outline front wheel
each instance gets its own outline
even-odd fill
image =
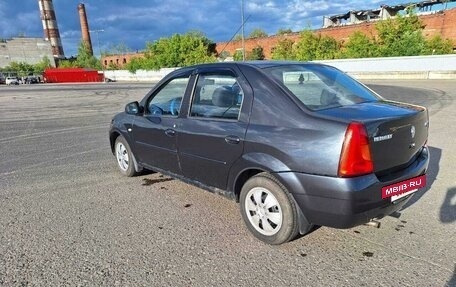
[[[134,157],[128,144],[128,143],[123,136],[120,136],[116,139],[115,144],[115,154],[118,166],[119,169],[122,174],[129,177],[135,176],[137,173],[135,169],[134,161]]]
[[[275,177],[268,173],[261,173],[249,179],[242,188],[240,196],[240,208],[243,219],[247,227],[254,236],[266,243],[276,245],[284,243],[293,239],[297,236],[299,229],[298,214],[295,203],[290,194],[287,190]]]

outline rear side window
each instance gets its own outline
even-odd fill
[[[292,93],[308,108],[312,110],[320,110],[380,100],[381,98],[359,83],[344,73],[332,67],[326,66],[308,64],[302,65],[296,65],[283,65],[265,69],[264,71],[286,87]]]
[[[199,75],[193,97],[190,112],[190,117],[214,118],[221,119],[238,120],[244,95],[244,94],[234,75],[224,74],[203,74]]]
[[[186,78],[176,78],[172,80],[166,84],[149,100],[148,106],[148,112],[153,115],[160,115],[177,116],[179,115],[182,101],[184,95],[188,84],[189,78],[185,77]]]

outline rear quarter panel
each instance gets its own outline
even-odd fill
[[[244,158],[250,156],[257,159],[263,159],[263,164],[269,164],[273,172],[293,171],[321,175],[337,176],[339,159],[347,123],[336,121],[306,110],[299,105],[299,101],[295,99],[260,71],[252,68],[242,70],[253,89],[254,97],[249,125],[246,136],[244,150]],[[270,157],[277,160],[273,162]],[[262,157],[258,155],[266,154]],[[276,162],[284,163],[281,165]]]

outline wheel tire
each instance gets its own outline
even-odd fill
[[[114,152],[116,159],[118,168],[123,175],[130,177],[137,175],[135,167],[135,161],[133,153],[132,153],[128,143],[123,136],[119,135],[116,140],[114,148]]]
[[[298,214],[295,203],[291,195],[287,190],[275,177],[268,173],[261,173],[254,176],[247,181],[242,188],[240,196],[240,207],[242,217],[247,227],[254,236],[266,243],[276,245],[287,242],[295,238],[299,231],[299,227]]]

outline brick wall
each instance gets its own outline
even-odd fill
[[[103,67],[106,68],[110,66],[115,66],[119,68],[122,68],[134,58],[137,57],[143,57],[145,53],[136,53],[132,54],[127,54],[121,55],[123,54],[115,55],[103,56],[101,62],[102,60]]]
[[[456,49],[456,8],[432,14],[419,16],[425,26],[424,33],[425,37],[431,37],[438,34],[441,34],[443,38],[448,38],[452,40]],[[376,35],[375,24],[377,22],[363,22],[365,23],[318,29],[314,31],[315,33],[332,37],[339,41],[347,41],[350,35],[356,31],[360,31],[368,35]],[[282,39],[287,38],[295,42],[299,41],[299,32],[286,35],[278,36],[272,36],[264,38],[246,39],[245,42],[245,48],[247,52],[258,46],[262,46],[266,59],[271,59],[271,52],[276,43]],[[219,54],[223,49],[229,52],[231,56],[238,50],[242,48],[241,41],[234,41],[229,43],[223,42],[217,43],[216,49]]]

